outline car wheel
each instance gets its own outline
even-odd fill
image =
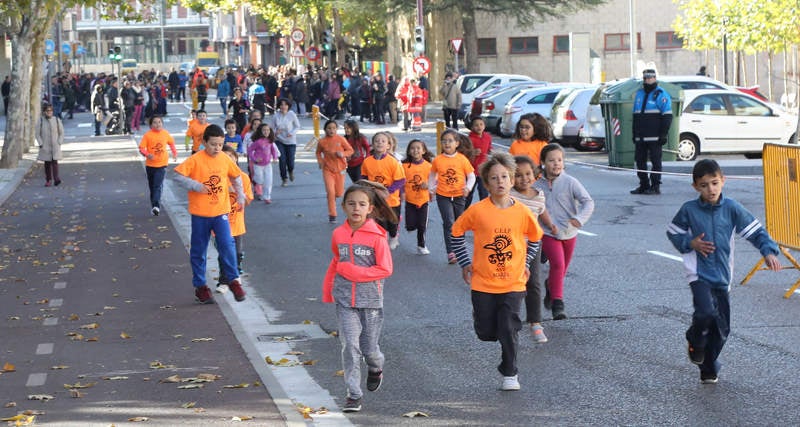
[[[798,143],[797,139],[797,135],[795,134],[793,134],[790,138],[788,143],[791,144],[796,144]]]
[[[691,161],[696,159],[698,154],[700,150],[700,146],[699,142],[696,137],[688,134],[682,134],[680,137],[677,149],[677,160],[686,161]]]
[[[495,132],[494,133],[498,135],[502,135],[501,125],[502,123],[502,119],[499,119],[497,123],[495,128]]]

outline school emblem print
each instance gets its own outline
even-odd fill
[[[421,191],[422,189],[421,187],[423,183],[422,176],[416,174],[411,178],[410,183],[412,186],[412,191],[417,192]]]
[[[216,175],[211,175],[207,181],[203,183],[206,187],[208,192],[207,194],[210,196],[213,203],[219,203],[219,195],[223,192],[223,188],[220,184],[222,179]]]
[[[512,259],[512,253],[509,249],[512,244],[511,238],[508,236],[503,234],[499,234],[494,237],[494,241],[482,247],[491,251],[488,257],[490,263],[497,266],[497,270],[500,271],[505,269],[506,262]]]
[[[385,186],[385,181],[386,181],[384,176],[380,175],[376,175],[374,178],[374,181],[378,183],[384,184]]]
[[[443,175],[445,179],[446,184],[450,185],[454,185],[458,180],[456,171],[449,167]]]
[[[164,148],[163,144],[159,142],[155,144],[154,149],[153,151],[155,156],[158,157],[164,152]]]

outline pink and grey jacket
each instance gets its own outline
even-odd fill
[[[383,280],[392,274],[393,266],[391,254],[386,237],[386,231],[377,225],[373,219],[368,219],[361,227],[354,232],[347,221],[333,231],[331,248],[333,256],[323,283],[323,303],[337,303],[347,307],[358,308],[383,308]]]

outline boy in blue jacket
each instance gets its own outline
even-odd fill
[[[734,232],[744,237],[759,250],[769,268],[775,272],[782,268],[776,255],[780,252],[778,247],[758,220],[738,202],[722,195],[725,179],[717,162],[708,158],[696,163],[693,169],[693,186],[701,196],[697,199],[684,203],[668,227],[667,237],[682,255],[687,276],[692,291],[694,312],[691,325],[687,331],[688,353],[691,362],[699,366],[701,383],[712,384],[717,383],[720,364],[717,359],[724,345],[730,330],[729,288],[732,281],[732,255]]]

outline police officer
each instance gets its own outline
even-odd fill
[[[668,93],[659,87],[656,78],[656,70],[647,68],[643,73],[643,87],[636,92],[633,108],[633,136],[635,147],[635,160],[638,171],[639,185],[631,194],[660,194],[661,173],[662,169],[662,146],[667,143],[669,130],[672,120],[671,98]],[[648,158],[653,165],[648,178],[647,167]]]

